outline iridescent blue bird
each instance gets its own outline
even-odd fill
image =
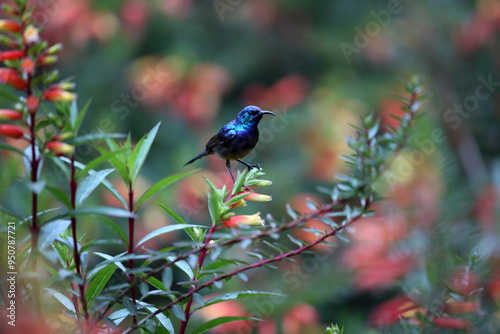
[[[222,159],[226,160],[226,165],[234,183],[235,181],[231,168],[231,160],[235,160],[247,166],[249,170],[253,168],[261,168],[258,164],[252,165],[240,159],[250,153],[257,144],[259,137],[258,125],[264,114],[268,114],[276,116],[273,112],[261,110],[258,106],[248,106],[240,111],[236,119],[227,124],[214,136],[207,143],[204,151],[186,163],[184,166],[192,163],[198,159],[208,155],[215,154]]]

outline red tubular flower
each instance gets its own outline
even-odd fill
[[[242,225],[264,225],[264,221],[262,219],[260,215],[260,212],[257,213],[252,215],[239,215],[233,216],[228,219],[224,221],[222,221],[222,224],[226,227],[236,227],[241,224]]]
[[[53,141],[46,143],[46,147],[51,151],[58,156],[68,155],[74,152],[74,147],[71,145],[67,144],[63,142],[57,141]]]
[[[27,84],[22,78],[20,78],[16,71],[10,68],[0,68],[0,83],[7,84],[8,84],[15,88],[19,90],[21,90],[25,88]]]
[[[448,328],[465,330],[467,331],[471,330],[471,324],[469,321],[461,319],[448,317],[440,317],[435,319],[434,320],[434,324],[439,327],[444,328]]]
[[[0,109],[0,120],[16,120],[21,118],[23,114],[15,110],[5,109]]]
[[[38,63],[41,65],[50,65],[56,63],[58,59],[58,57],[54,55],[50,55],[46,56],[42,56],[38,58]]]
[[[69,102],[73,101],[76,97],[76,94],[62,90],[58,89],[51,89],[43,93],[44,98],[48,101],[57,102]]]
[[[0,61],[11,60],[16,60],[22,58],[24,55],[24,51],[20,50],[10,50],[8,51],[0,52]]]
[[[31,95],[27,97],[26,101],[26,105],[28,112],[32,114],[34,113],[38,110],[39,104],[39,99]]]
[[[23,135],[24,134],[22,129],[14,125],[7,124],[3,124],[1,125],[0,126],[0,135],[3,135],[9,137],[15,138],[17,139],[22,137]]]
[[[254,192],[250,192],[245,198],[245,200],[250,201],[263,202],[267,202],[272,200],[272,197],[268,195],[259,194]]]
[[[11,20],[0,20],[0,31],[5,31],[15,33],[20,31],[21,30],[21,26],[15,22]]]

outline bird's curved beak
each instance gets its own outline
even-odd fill
[[[276,117],[278,116],[274,113],[270,111],[261,111],[260,114],[269,114],[274,116]]]

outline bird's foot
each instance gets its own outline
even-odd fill
[[[260,170],[261,168],[259,164],[253,164],[255,165],[250,165],[248,166],[248,170],[250,170],[254,168],[258,168]]]

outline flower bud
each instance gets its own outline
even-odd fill
[[[22,137],[23,135],[24,134],[22,129],[17,126],[8,124],[1,124],[0,127],[0,135],[3,135],[9,137],[15,138],[17,139]]]
[[[268,180],[253,180],[255,183],[252,182],[251,185],[254,186],[268,186],[272,185],[272,181]]]
[[[11,20],[0,20],[0,31],[5,31],[15,33],[20,31],[21,30],[21,26],[17,23]]]
[[[53,141],[46,143],[46,147],[56,155],[58,156],[69,155],[73,153],[74,151],[74,146],[58,141]]]
[[[250,192],[245,198],[245,200],[250,201],[263,202],[267,202],[272,200],[272,197],[268,195],[259,194],[254,192]]]
[[[44,98],[48,101],[57,102],[71,102],[76,98],[76,94],[59,89],[51,89],[43,93]]]
[[[0,120],[16,120],[21,118],[23,114],[15,110],[5,109],[0,109]]]
[[[24,55],[24,51],[20,50],[10,50],[8,51],[0,52],[0,61],[11,60],[16,60],[22,58]]]
[[[57,53],[61,51],[62,49],[62,44],[60,43],[58,43],[51,46],[51,47],[47,49],[45,53],[49,55],[52,55]]]
[[[75,88],[76,87],[75,83],[71,82],[63,82],[53,85],[49,88],[50,90],[54,89],[63,90],[70,90]]]
[[[242,207],[246,206],[246,201],[243,199],[240,200],[230,205],[229,208],[233,209],[235,208]]]
[[[38,58],[38,63],[41,65],[51,65],[57,62],[58,61],[58,57],[54,55],[50,55],[46,56],[42,56]]]
[[[26,107],[29,113],[32,114],[36,113],[38,109],[39,105],[39,99],[31,95],[27,97],[26,102]]]
[[[6,4],[3,4],[1,7],[2,11],[11,15],[16,16],[19,14],[19,11],[15,9],[10,5]]]
[[[242,225],[264,225],[264,221],[262,219],[260,215],[260,212],[257,213],[252,215],[239,215],[233,216],[228,219],[224,221],[222,221],[222,224],[226,227],[236,227],[241,224]]]

